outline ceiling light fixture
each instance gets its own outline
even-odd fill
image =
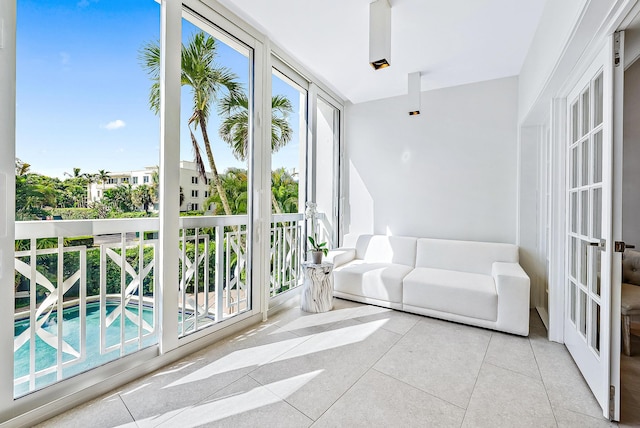
[[[421,83],[421,77],[420,72],[416,72],[408,74],[408,95],[409,115],[420,115]]]
[[[369,30],[369,61],[372,67],[376,70],[382,69],[390,66],[391,32],[391,7],[388,0],[376,0],[370,3]]]

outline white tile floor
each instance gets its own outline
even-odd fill
[[[268,321],[88,403],[40,425],[46,427],[193,427],[197,426],[264,427],[368,427],[372,426],[395,427],[470,427],[580,427],[613,425],[601,417],[600,409],[564,346],[547,340],[544,328],[535,311],[531,313],[531,334],[525,338],[336,299],[334,310],[323,314],[307,314],[295,308],[277,314]]]

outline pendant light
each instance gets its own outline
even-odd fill
[[[376,0],[370,3],[369,30],[369,61],[372,67],[377,70],[390,66],[391,32],[391,8],[388,0]]]
[[[420,72],[416,72],[408,74],[408,97],[409,115],[420,115],[421,84],[421,76]]]

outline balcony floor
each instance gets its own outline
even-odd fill
[[[545,330],[536,312],[531,312],[531,334],[525,338],[356,303],[334,298],[334,311],[321,314],[307,314],[295,308],[278,313],[269,320],[99,398],[41,424],[47,427],[89,426],[93,428],[120,426],[140,427],[243,426],[296,427],[355,426],[536,426],[611,426],[602,418],[600,409],[564,346],[547,340]]]

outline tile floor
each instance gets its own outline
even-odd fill
[[[307,314],[296,308],[278,313],[263,323],[44,423],[41,427],[193,427],[197,426],[262,427],[411,427],[500,427],[594,427],[614,425],[602,418],[600,409],[564,346],[547,340],[543,325],[535,312],[531,313],[531,334],[525,338],[342,300],[334,299],[334,310],[323,314]]]
[[[621,409],[622,421],[631,426],[640,427],[640,336],[632,336],[632,356],[627,356],[621,353]]]

